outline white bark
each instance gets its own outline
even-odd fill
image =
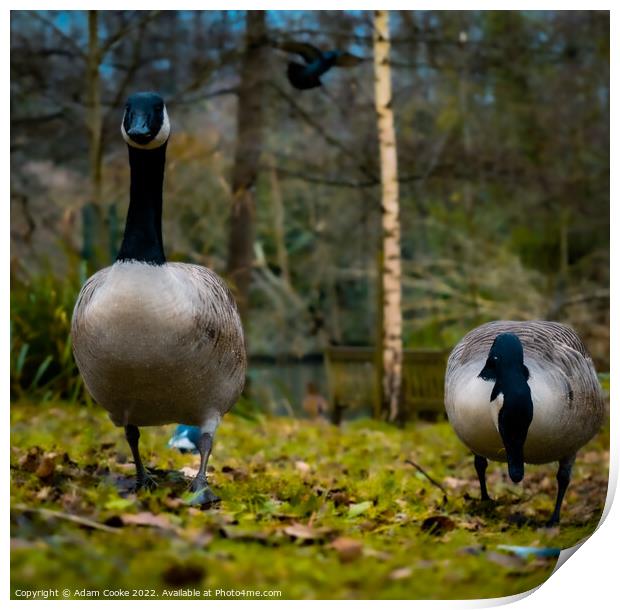
[[[392,102],[391,75],[389,59],[390,46],[389,31],[389,11],[374,11],[374,47],[375,101],[377,114],[380,155],[382,196],[383,267],[382,271],[383,313],[382,351],[383,371],[383,403],[391,421],[396,420],[399,414],[402,374],[403,348],[402,339],[401,288],[401,268],[399,200],[397,153]]]

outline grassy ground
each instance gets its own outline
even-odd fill
[[[281,418],[260,418],[254,422],[229,414],[220,428],[211,461],[210,484],[223,499],[218,508],[203,511],[186,505],[188,478],[197,466],[199,457],[179,454],[165,445],[173,427],[144,429],[141,440],[143,460],[156,469],[159,486],[154,492],[131,494],[134,468],[121,430],[113,427],[102,409],[20,404],[12,407],[12,534],[12,589],[69,589],[72,598],[82,590],[125,590],[124,597],[162,596],[211,590],[211,597],[230,597],[216,590],[281,591],[281,598],[478,598],[503,596],[529,590],[547,579],[555,564],[554,559],[521,559],[498,548],[502,544],[568,548],[589,535],[596,526],[605,501],[609,457],[607,428],[580,453],[565,503],[561,528],[547,530],[542,527],[552,508],[555,491],[555,466],[527,467],[524,485],[509,484],[501,464],[489,467],[490,492],[497,502],[493,507],[482,506],[471,458],[446,423],[416,423],[403,430],[368,420],[345,424],[340,430],[327,424]],[[446,490],[447,496],[412,465],[407,460],[415,462]]]

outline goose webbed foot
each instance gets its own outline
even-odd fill
[[[193,497],[189,500],[189,504],[197,506],[203,506],[215,504],[221,501],[220,497],[215,494],[208,485],[206,477],[198,475],[190,482],[190,489],[193,493]]]
[[[135,492],[143,489],[152,490],[157,486],[157,482],[147,471],[142,462],[139,451],[139,446],[140,432],[138,427],[134,425],[127,425],[125,428],[125,435],[131,450],[136,468],[136,477]]]
[[[137,476],[135,488],[135,492],[136,491],[144,490],[151,491],[155,490],[158,486],[157,480],[145,470],[144,470],[142,474]]]

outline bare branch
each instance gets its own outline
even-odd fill
[[[82,60],[86,60],[86,54],[74,40],[60,29],[56,24],[45,16],[35,10],[30,15],[52,29],[55,33],[58,36],[72,47],[76,56],[80,57]]]
[[[356,154],[345,146],[336,138],[332,136],[322,127],[320,123],[311,116],[290,96],[285,92],[274,82],[270,81],[268,84],[283,98],[290,104],[298,115],[308,124],[329,144],[344,153],[345,155],[354,160],[359,170],[373,181],[378,181],[378,179],[360,160]]]
[[[161,11],[156,10],[152,11],[146,11],[146,14],[137,21],[130,21],[116,32],[108,37],[100,46],[100,58],[104,57],[111,48],[126,36],[128,33],[137,28],[142,29],[146,24],[157,16]]]

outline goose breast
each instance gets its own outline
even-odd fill
[[[132,424],[142,426],[176,423],[199,425],[212,416],[221,416],[231,408],[243,389],[246,366],[243,332],[235,304],[227,288],[216,274],[203,267],[178,263],[170,263],[158,266],[134,262],[120,262],[93,275],[84,286],[75,307],[72,325],[75,357],[87,387],[95,399],[108,410],[113,421],[118,425]]]

